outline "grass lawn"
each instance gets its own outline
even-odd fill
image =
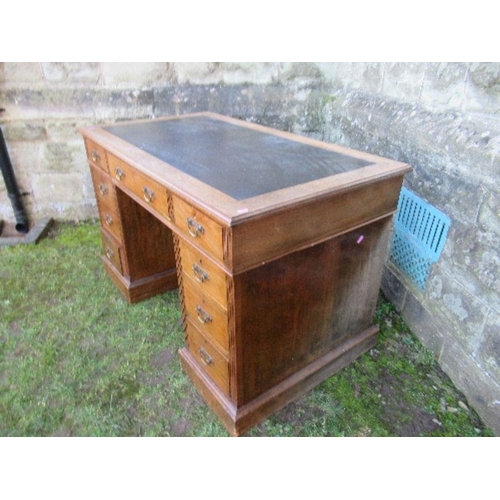
[[[177,353],[183,342],[178,295],[175,290],[132,306],[124,300],[106,275],[99,258],[101,246],[98,226],[94,221],[76,224],[55,224],[48,236],[37,245],[0,248],[0,436],[228,436],[226,431],[181,370]],[[380,334],[377,346],[355,362],[249,432],[250,436],[493,436],[436,364],[431,352],[422,346],[390,304],[381,297],[376,314]]]

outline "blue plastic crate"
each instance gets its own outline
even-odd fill
[[[429,275],[431,264],[437,261],[443,249],[450,223],[449,217],[417,196],[406,188],[402,188],[398,204],[398,211],[395,217],[394,226],[394,235],[389,259],[408,276],[419,288],[423,290]]]

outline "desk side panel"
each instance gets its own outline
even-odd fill
[[[236,405],[244,405],[333,349],[340,346],[353,336],[368,329],[372,324],[384,262],[387,254],[392,217],[383,219],[306,249],[291,254],[254,269],[235,276],[236,358],[237,389],[234,393]]]

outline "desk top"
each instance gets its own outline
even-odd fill
[[[212,113],[207,112],[173,117],[122,122],[104,126],[93,126],[79,129],[82,134],[179,195],[187,198],[225,223],[231,225],[243,220],[319,197],[346,190],[384,178],[401,175],[412,170],[408,165],[362,152]]]
[[[231,123],[209,116],[199,115],[175,120],[161,120],[104,127],[107,131],[189,175],[237,200],[242,200],[367,166],[372,162],[307,144],[273,134]]]

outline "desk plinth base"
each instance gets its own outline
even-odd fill
[[[129,303],[133,304],[150,297],[170,290],[176,289],[178,286],[176,268],[135,281],[131,281],[127,278],[121,275],[109,261],[105,256],[101,256],[105,270],[119,290]]]
[[[253,427],[298,398],[349,364],[368,350],[375,346],[379,327],[372,326],[361,333],[350,338],[342,344],[316,360],[242,407],[238,408],[225,396],[199,366],[195,360],[186,348],[182,348],[179,352],[182,368],[191,379],[199,392],[212,409],[219,417],[231,435],[240,436]]]

